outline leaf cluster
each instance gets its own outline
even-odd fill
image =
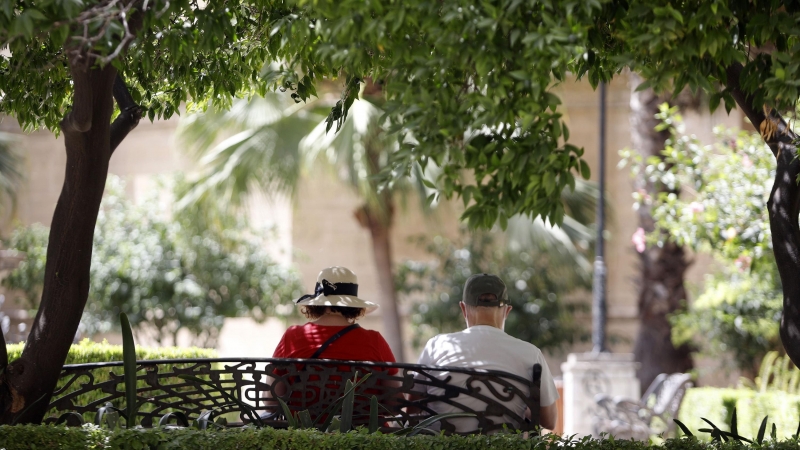
[[[384,184],[409,172],[416,162],[425,169],[430,162],[443,169],[434,183],[444,197],[460,196],[467,207],[462,217],[472,226],[491,227],[498,219],[519,213],[560,224],[565,213],[559,199],[562,189],[575,185],[575,176],[589,177],[582,150],[571,144],[553,87],[573,73],[596,85],[629,68],[647,79],[641,86],[679,93],[684,87],[709,92],[711,110],[723,103],[728,110],[736,105],[726,84],[728,69],[741,63],[741,87],[756,103],[792,111],[800,93],[792,75],[800,66],[800,6],[796,1],[698,0],[675,2],[664,0],[548,0],[530,3],[517,0],[443,2],[420,0],[393,2],[350,0],[285,1],[239,0],[231,3],[151,0],[134,9],[143,24],[125,52],[117,52],[126,40],[125,2],[33,0],[4,0],[0,8],[0,45],[9,51],[0,55],[0,111],[15,116],[27,130],[42,125],[54,130],[70,105],[72,89],[67,61],[73,54],[107,57],[121,72],[150,119],[172,116],[182,102],[193,102],[202,109],[209,105],[229,106],[232,98],[279,89],[292,91],[295,102],[311,99],[321,81],[340,77],[345,83],[341,99],[329,113],[328,127],[340,128],[359,94],[358,83],[368,79],[380,86],[385,100],[385,117],[399,144],[379,178]],[[86,49],[86,35],[101,36]]]
[[[266,84],[259,81],[262,68],[275,57],[280,36],[271,35],[269,24],[290,14],[290,8],[281,2],[241,1],[232,4],[183,0],[151,0],[147,2],[83,0],[3,0],[0,4],[0,48],[7,48],[8,52],[0,53],[0,111],[16,117],[26,131],[42,126],[57,132],[61,120],[73,101],[69,59],[83,59],[85,65],[94,61],[88,55],[113,56],[110,63],[120,70],[136,103],[143,108],[148,119],[168,118],[177,112],[180,105],[188,101],[227,105],[235,95],[256,91],[265,92]],[[116,53],[125,37],[125,29],[134,15],[142,24],[135,33],[136,39],[122,52]],[[101,36],[89,48],[85,48],[87,35]],[[125,14],[130,3],[134,8]]]

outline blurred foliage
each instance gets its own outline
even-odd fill
[[[9,296],[14,298],[19,306],[28,309],[37,309],[41,297],[46,259],[47,244],[49,237],[49,228],[38,223],[25,227],[18,227],[13,230],[9,238],[4,242],[8,248],[23,252],[26,256],[17,267],[3,278],[2,285],[7,288],[19,290],[18,294],[12,292]]]
[[[702,387],[687,390],[678,414],[678,419],[685,424],[694,435],[704,439],[709,435],[698,431],[709,426],[702,418],[705,418],[717,425],[730,424],[734,408],[736,409],[739,435],[749,437],[756,436],[763,418],[768,415],[769,429],[775,424],[777,437],[782,440],[791,437],[796,433],[800,419],[800,395],[776,391],[761,393],[748,389]]]
[[[550,253],[521,250],[511,252],[500,238],[489,232],[462,233],[459,240],[451,241],[439,236],[432,239],[420,238],[419,242],[434,259],[430,262],[408,261],[398,266],[396,280],[398,290],[412,300],[413,310],[411,317],[414,329],[413,344],[419,347],[436,334],[464,330],[465,324],[459,305],[465,281],[471,274],[484,272],[498,275],[507,284],[509,302],[514,308],[506,321],[505,331],[512,336],[531,343],[544,350],[559,351],[571,344],[589,339],[588,328],[581,326],[575,319],[576,313],[585,312],[586,306],[565,300],[565,295],[577,289],[591,287],[590,278],[571,266],[555,263]]]
[[[800,395],[800,371],[792,362],[788,355],[781,355],[776,351],[771,351],[766,354],[761,362],[758,375],[752,381],[746,378],[741,379],[742,385],[761,393],[778,391],[793,395]]]
[[[634,193],[636,204],[650,203],[658,227],[667,233],[652,233],[648,239],[656,245],[663,245],[666,238],[697,251],[712,254],[719,263],[719,272],[706,277],[704,290],[686,311],[673,315],[673,341],[677,344],[691,342],[710,355],[723,351],[731,352],[739,368],[754,374],[762,357],[769,351],[781,349],[778,331],[783,297],[774,257],[766,204],[775,174],[775,161],[758,134],[715,128],[715,145],[703,146],[695,136],[684,136],[681,118],[675,110],[663,105],[659,114],[663,129],[669,129],[671,134],[663,153],[663,160],[654,157],[644,162],[631,152],[622,152],[626,162],[631,162],[634,171],[643,171],[648,180],[669,190],[681,190],[681,196],[665,192],[654,198],[643,192]]]
[[[88,339],[84,339],[71,346],[65,364],[81,364],[118,361],[122,361],[122,346],[110,344],[106,341],[100,342],[94,342]],[[192,347],[150,347],[136,346],[137,360],[181,359],[202,358],[215,358],[219,356],[214,349]],[[16,360],[21,356],[25,343],[7,344],[7,350],[9,362]]]
[[[249,229],[243,219],[197,208],[187,210],[170,220],[159,206],[159,200],[155,192],[138,206],[125,197],[123,184],[117,177],[109,177],[95,231],[92,259],[90,292],[80,330],[89,335],[117,329],[119,312],[126,312],[139,338],[147,336],[159,343],[174,342],[180,329],[188,329],[195,345],[213,346],[226,317],[249,316],[259,320],[284,313],[291,314],[295,308],[280,308],[281,304],[300,293],[298,275],[274,262],[265,249],[270,242]],[[3,281],[5,287],[19,290],[27,306],[35,309],[40,299],[48,232],[46,227],[36,225],[16,230],[8,244],[28,254],[28,260]]]

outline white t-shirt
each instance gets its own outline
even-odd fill
[[[492,326],[477,325],[455,333],[437,335],[429,340],[420,356],[418,363],[422,365],[470,368],[505,371],[529,380],[533,379],[533,365],[539,363],[542,367],[540,394],[540,406],[551,406],[559,397],[549,368],[539,348],[529,343],[510,336],[500,329]],[[465,387],[468,376],[464,374],[447,372],[431,372],[441,380],[451,376],[449,384]],[[463,432],[474,430],[477,426],[477,420],[471,418],[447,420],[456,426],[456,431]],[[477,399],[465,397],[456,399],[458,402],[474,410],[485,410],[485,403]],[[437,413],[462,412],[459,407],[442,402],[428,405]],[[524,401],[518,397],[514,397],[510,408],[522,417],[526,408]],[[417,384],[415,390],[424,391],[432,395],[443,395],[443,389]]]

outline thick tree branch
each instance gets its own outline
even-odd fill
[[[113,95],[120,110],[120,114],[111,125],[110,138],[111,147],[110,148],[112,153],[124,139],[138,124],[142,116],[142,110],[134,101],[124,81],[121,76],[117,73],[113,88]]]
[[[92,123],[93,91],[89,70],[82,64],[73,58],[69,58],[69,66],[73,82],[73,103],[71,109],[61,123],[61,127],[64,132],[74,131],[77,132],[85,132],[90,130]]]
[[[800,365],[800,275],[800,225],[797,220],[800,215],[800,189],[798,185],[798,175],[800,175],[800,161],[797,157],[797,137],[782,117],[773,109],[754,104],[752,95],[748,95],[742,91],[739,78],[743,67],[739,63],[727,68],[727,88],[732,94],[737,103],[761,134],[775,156],[777,164],[776,175],[768,205],[774,252],[781,280],[783,292],[783,314],[780,326],[781,339],[787,353],[796,365]]]

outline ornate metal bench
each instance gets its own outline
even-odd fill
[[[665,437],[672,436],[675,431],[675,424],[672,419],[677,418],[679,408],[686,391],[692,386],[691,375],[684,373],[675,373],[671,374],[661,373],[651,384],[639,401],[620,397],[612,397],[606,394],[597,394],[594,400],[599,407],[594,420],[594,433],[597,437],[602,433],[607,433],[619,439],[633,439],[647,441],[651,435],[661,434]]]
[[[183,412],[189,420],[194,420],[207,411],[236,418],[229,421],[228,426],[242,426],[249,417],[231,396],[263,412],[264,424],[274,427],[288,427],[288,421],[274,399],[280,396],[293,411],[308,410],[314,418],[344,393],[345,380],[352,380],[367,373],[372,374],[357,389],[353,417],[356,424],[366,423],[369,416],[369,399],[373,394],[383,406],[381,416],[384,431],[415,425],[436,413],[429,406],[434,402],[444,402],[475,415],[476,427],[472,432],[488,433],[507,428],[530,432],[538,429],[539,393],[541,367],[537,364],[534,369],[534,379],[530,380],[504,372],[477,369],[441,368],[410,364],[351,361],[282,359],[230,358],[226,359],[159,360],[137,362],[137,395],[142,403],[136,422],[147,428],[156,425],[161,417],[170,412]],[[52,423],[65,412],[78,412],[88,421],[93,420],[96,411],[108,402],[121,409],[125,398],[122,362],[64,365],[60,381],[51,401],[47,421]],[[529,421],[506,405],[515,397],[522,399],[531,412]],[[437,373],[444,372],[466,374],[466,383],[457,385],[439,380]],[[415,385],[441,388],[442,395],[421,395],[413,390]],[[486,407],[480,410],[467,408],[462,402],[467,396],[481,401]],[[440,428],[446,432],[453,432],[456,426],[449,420],[443,420]],[[215,388],[179,377],[192,376],[210,382]],[[390,375],[390,369],[397,369],[395,374]]]

